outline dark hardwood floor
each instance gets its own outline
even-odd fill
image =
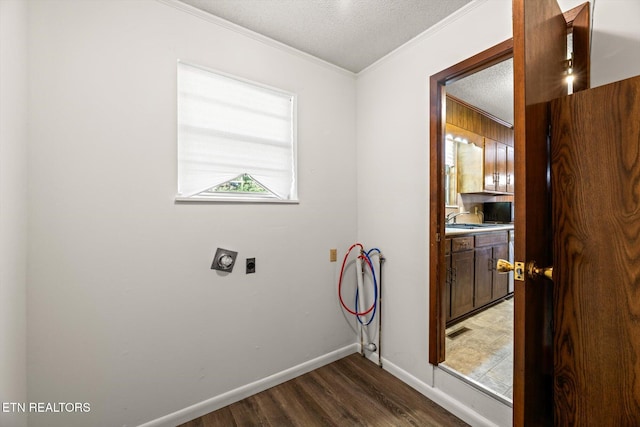
[[[179,427],[246,426],[299,426],[303,427],[320,426],[387,426],[391,427],[410,426],[467,426],[465,423],[407,385],[358,354],[354,354],[323,367],[184,424]]]

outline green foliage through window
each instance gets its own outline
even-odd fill
[[[248,174],[245,173],[238,176],[217,186],[211,188],[202,192],[201,195],[210,195],[216,193],[244,193],[242,194],[252,193],[263,196],[273,197],[273,193]]]

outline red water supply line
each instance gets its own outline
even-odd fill
[[[357,316],[363,316],[371,312],[375,308],[376,304],[375,300],[370,308],[362,312],[358,312],[349,308],[343,300],[342,293],[342,281],[344,270],[348,257],[350,253],[356,246],[360,247],[361,255],[358,256],[359,259],[365,259],[372,272],[374,271],[370,260],[365,256],[361,254],[365,252],[364,251],[363,245],[359,243],[354,243],[348,250],[344,257],[340,273],[338,287],[338,293],[340,302],[343,308],[351,314]]]

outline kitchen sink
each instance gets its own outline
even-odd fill
[[[445,224],[445,228],[468,229],[480,229],[488,227],[495,227],[500,226],[505,224],[501,224],[479,223],[454,223],[452,224]]]

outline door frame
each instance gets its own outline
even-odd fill
[[[436,366],[445,359],[445,291],[444,287],[446,271],[443,270],[445,255],[445,243],[444,174],[444,162],[445,156],[444,149],[446,113],[446,96],[445,85],[487,68],[512,57],[513,53],[513,39],[509,39],[438,73],[430,77],[430,202],[429,261],[430,265],[429,314],[429,363]]]
[[[446,108],[445,85],[501,61],[513,55],[513,38],[497,45],[440,72],[430,77],[430,184],[429,267],[429,363],[436,366],[445,359],[445,331],[446,317],[444,312],[445,294],[444,244],[445,240],[444,219],[445,215],[444,198],[444,124],[446,120]],[[563,13],[568,32],[573,30],[574,38],[574,73],[579,82],[578,86],[574,85],[574,92],[589,88],[590,66],[590,14],[589,3],[587,2]],[[514,425],[523,425],[536,410],[536,398],[531,399],[528,410],[523,407],[524,397],[523,379],[527,369],[522,360],[517,360],[514,356],[514,401],[521,404],[514,406]],[[514,327],[514,340],[524,332]],[[514,6],[522,7],[524,0],[514,0]],[[523,69],[517,67],[514,59],[514,76]],[[515,91],[514,100],[524,95]],[[509,53],[500,54],[500,48],[507,50],[508,45]],[[523,213],[516,212],[516,223]],[[522,188],[522,184],[516,188],[516,194]],[[528,375],[536,375],[530,369]],[[516,303],[515,311],[519,309]],[[544,394],[544,390],[537,393]]]
[[[446,113],[445,85],[513,57],[513,39],[509,39],[458,63],[430,77],[430,193],[429,260],[429,363],[436,366],[445,360],[445,280],[446,272],[443,268],[445,256],[445,239],[444,176],[444,168],[445,156],[444,149]],[[589,36],[590,27],[589,16],[589,3],[585,2],[563,13],[567,26],[567,32],[574,31],[574,50],[575,54],[574,73],[580,82],[578,87],[574,86],[574,91],[588,89],[590,85]],[[580,42],[576,43],[575,36],[580,36]]]
[[[509,39],[431,76],[429,90],[430,108],[429,133],[430,149],[429,192],[429,314],[429,363],[436,366],[445,360],[445,331],[446,317],[444,312],[445,298],[444,286],[446,273],[440,266],[444,265],[444,219],[445,215],[444,200],[444,124],[446,120],[446,106],[445,85],[513,57],[513,39]],[[574,50],[577,50],[574,67],[581,86],[574,87],[574,91],[588,89],[590,76],[589,45],[589,3],[585,2],[563,13],[569,31],[574,31]],[[576,36],[580,37],[579,43],[575,41]]]

